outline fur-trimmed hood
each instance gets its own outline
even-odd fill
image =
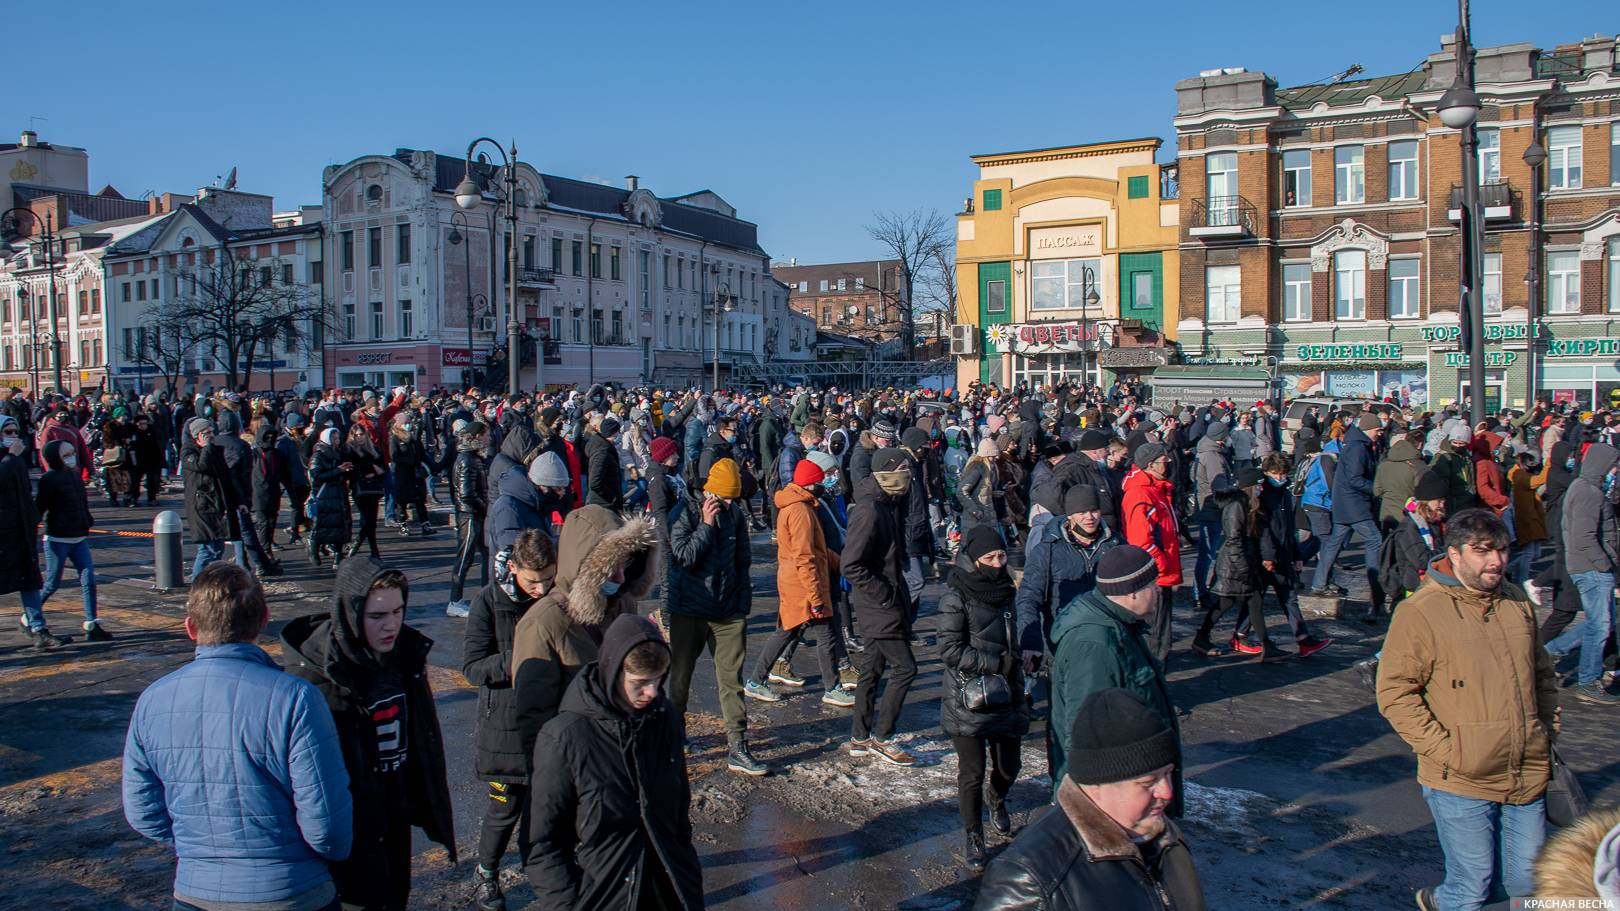
[[[1570,827],[1559,831],[1547,840],[1535,864],[1534,871],[1535,896],[1543,897],[1594,898],[1600,895],[1597,876],[1604,875],[1609,888],[1614,888],[1616,858],[1602,856],[1605,847],[1613,850],[1614,845],[1607,837],[1620,823],[1620,808],[1594,809]]]
[[[601,625],[618,614],[635,612],[636,602],[651,589],[658,577],[657,536],[655,521],[649,516],[622,517],[599,505],[589,505],[571,512],[565,521],[559,542],[556,593],[562,599],[564,610],[573,622],[586,625]],[[625,581],[613,596],[602,593],[602,586],[620,563],[625,564]]]

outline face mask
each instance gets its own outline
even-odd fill
[[[730,435],[722,435],[722,439],[729,444],[734,444],[736,440],[736,435],[732,434]]]
[[[600,590],[603,594],[610,597],[618,593],[621,587],[621,583],[610,580],[602,582]]]
[[[1267,480],[1273,487],[1280,487],[1285,486],[1286,480],[1268,476]]]
[[[21,436],[11,436],[5,438],[5,444],[7,449],[11,454],[19,456],[26,450]]]
[[[880,487],[885,493],[891,496],[897,496],[907,491],[909,487],[910,471],[898,471],[876,472],[872,474],[877,480]]]
[[[76,456],[70,456],[62,459],[65,468],[76,468],[78,463]]]
[[[1571,457],[1564,462],[1564,467],[1566,471],[1573,471],[1575,467],[1575,459]]]
[[[839,490],[839,480],[835,475],[822,478],[821,485],[826,491],[833,492]]]

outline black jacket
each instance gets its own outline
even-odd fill
[[[456,846],[441,731],[425,668],[432,641],[409,626],[402,626],[393,650],[380,660],[365,645],[361,618],[370,585],[386,568],[373,559],[358,555],[339,564],[331,612],[295,618],[282,629],[286,671],[317,686],[331,711],[349,776],[354,813],[353,847],[347,859],[332,865],[333,877],[343,903],[372,907],[401,907],[409,888],[410,868],[396,869],[385,846],[384,834],[415,826],[447,850],[452,867],[456,862]],[[388,751],[390,737],[396,743],[403,737],[403,766],[387,772],[380,769],[398,756]],[[404,710],[403,734],[385,730],[386,712],[394,717]]]
[[[1392,593],[1411,593],[1417,591],[1431,563],[1445,551],[1443,527],[1430,526],[1433,547],[1426,542],[1413,514],[1408,511],[1384,542],[1380,555],[1378,571],[1379,582],[1384,591]]]
[[[499,483],[502,476],[515,469],[521,471],[525,469],[527,455],[543,442],[526,421],[513,426],[501,442],[496,455],[491,460],[487,468],[486,502],[492,505],[500,495]],[[567,460],[565,455],[560,454],[566,465]]]
[[[487,514],[489,505],[486,462],[482,454],[475,449],[465,447],[456,452],[452,468],[450,489],[452,501],[458,515],[469,515],[482,518]]]
[[[654,462],[649,465],[647,480],[648,510],[655,520],[661,539],[667,543],[672,524],[671,511],[675,509],[680,500],[675,481],[671,478],[671,470],[662,464]]]
[[[1121,827],[1094,805],[1074,783],[1065,779],[1059,787],[1055,807],[1025,828],[991,864],[980,885],[974,911],[1202,911],[1205,907],[1201,884],[1179,827],[1167,819],[1165,832],[1146,846],[1137,846]]]
[[[59,445],[45,448],[44,457],[51,469],[41,477],[34,501],[38,514],[44,518],[46,535],[55,538],[83,537],[88,535],[93,524],[86,491],[77,468],[70,471],[63,467]]]
[[[279,465],[280,454],[276,442],[276,433],[271,423],[261,425],[255,444],[248,453],[251,491],[250,508],[256,513],[272,513],[279,510],[282,490],[281,481],[282,470]]]
[[[1297,531],[1299,518],[1293,495],[1286,484],[1279,486],[1267,480],[1260,487],[1259,550],[1261,560],[1274,560],[1276,574],[1285,578],[1292,578],[1294,562],[1302,560]]]
[[[557,716],[545,724],[536,741],[532,765],[549,773],[534,776],[525,867],[540,907],[560,909],[702,909],[704,901],[701,869],[692,839],[689,784],[682,742],[684,723],[666,696],[660,694],[648,708],[636,712],[612,695],[624,657],[635,644],[659,637],[655,626],[639,616],[620,616],[605,636],[599,661],[587,664],[568,686]],[[628,638],[621,630],[639,630]]]
[[[310,472],[315,506],[314,527],[309,539],[318,546],[339,547],[349,542],[350,501],[344,473],[339,468],[345,457],[330,445],[318,444],[314,450]]]
[[[29,468],[23,456],[15,456],[0,448],[0,594],[24,591],[35,591],[43,587],[39,561],[38,528],[40,520],[30,488]]]
[[[875,477],[869,476],[857,486],[840,561],[841,571],[851,586],[851,602],[855,631],[864,639],[909,639],[909,592],[903,580],[902,569],[908,557],[894,499],[883,492]]]
[[[388,436],[389,444],[389,456],[393,471],[394,496],[396,503],[423,503],[426,499],[426,477],[434,471],[435,466],[431,456],[418,438],[414,435],[402,437],[391,431]]]
[[[282,488],[292,496],[299,497],[307,495],[311,488],[306,460],[303,453],[303,441],[288,434],[283,434],[276,441],[279,477]]]
[[[229,540],[231,507],[227,491],[235,486],[225,462],[223,450],[217,446],[199,447],[191,436],[184,440],[181,455],[184,484],[184,512],[188,536],[192,543],[218,543]]]
[[[911,466],[911,477],[908,491],[902,502],[904,510],[903,523],[907,552],[909,556],[917,556],[929,561],[934,555],[934,534],[929,509],[929,498],[928,491],[930,480],[927,475],[926,456],[904,448]]]
[[[1235,597],[1251,595],[1260,590],[1260,547],[1258,537],[1250,534],[1248,521],[1249,497],[1243,489],[1228,489],[1215,493],[1210,499],[1211,504],[1217,508],[1222,530],[1222,540],[1214,559],[1212,592],[1218,595]]]
[[[528,783],[528,759],[516,721],[512,675],[513,641],[517,622],[534,602],[516,603],[500,585],[485,585],[471,605],[465,628],[462,672],[468,682],[479,687],[477,723],[475,742],[475,770],[478,780],[512,783]]]
[[[752,604],[751,553],[747,523],[739,505],[721,509],[715,526],[704,524],[702,512],[704,494],[700,493],[688,497],[670,532],[671,555],[667,602],[670,613],[710,620],[732,620],[746,617]]]
[[[586,434],[584,442],[586,493],[586,503],[601,505],[618,512],[623,506],[623,484],[619,453],[616,446],[598,433],[591,432]]]
[[[1004,578],[1004,597],[979,596],[960,583],[961,575],[975,572],[976,563],[964,553],[957,554],[947,581],[947,590],[939,602],[938,641],[944,672],[940,704],[940,726],[951,737],[1023,736],[1030,728],[1023,698],[1023,679],[1014,598],[1016,591],[1010,578]],[[988,674],[1004,676],[1015,696],[1012,704],[993,711],[969,711],[961,696],[962,680]]]

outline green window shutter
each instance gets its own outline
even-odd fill
[[[1128,198],[1134,199],[1147,198],[1149,194],[1149,187],[1147,175],[1141,175],[1128,177]]]
[[[1001,209],[1002,199],[1002,191],[998,189],[996,190],[987,190],[983,191],[983,211],[997,211]]]

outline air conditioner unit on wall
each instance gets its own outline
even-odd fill
[[[978,354],[978,344],[979,340],[978,327],[971,324],[958,324],[951,326],[951,336],[950,351],[952,355],[963,356],[974,356]]]

